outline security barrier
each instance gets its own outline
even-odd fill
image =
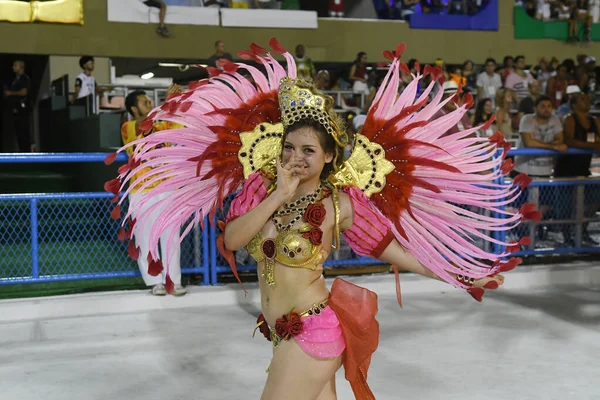
[[[85,193],[15,194],[0,195],[0,284],[91,279],[100,278],[131,277],[139,275],[137,263],[128,257],[126,245],[118,240],[119,221],[115,221],[110,218],[112,194],[101,192],[87,192]],[[202,273],[204,285],[209,283],[209,246],[208,231],[196,226],[181,244],[181,264],[183,273]],[[0,162],[26,163],[45,162],[102,162],[107,154],[99,153],[77,154],[0,154]],[[126,161],[126,156],[120,155],[118,161]],[[126,213],[127,205],[126,200],[122,207]]]
[[[128,258],[125,244],[120,242],[117,237],[119,222],[110,218],[112,193],[84,193],[34,194],[14,194],[0,195],[0,284],[54,281],[139,276],[137,263]],[[505,207],[516,210],[525,202],[535,203],[543,213],[542,221],[535,223],[528,221],[511,232],[496,232],[493,237],[510,242],[524,236],[531,237],[531,244],[524,246],[515,255],[531,255],[594,252],[600,251],[600,224],[595,212],[600,208],[600,179],[592,178],[534,180],[518,201]],[[216,227],[204,220],[204,231],[197,225],[182,242],[182,273],[202,273],[204,285],[219,283],[219,274],[230,273],[230,268],[217,250],[216,239],[220,233]],[[106,153],[64,153],[60,154],[0,154],[0,163],[103,162]],[[378,260],[358,256],[342,242],[341,249],[333,252],[325,263],[325,267],[380,264]],[[256,271],[256,265],[243,249],[235,253],[239,271]],[[558,155],[554,152],[536,149],[517,149],[509,151],[509,155]],[[222,213],[217,214],[218,220],[226,216],[230,197]],[[569,150],[568,154],[590,154],[581,150]],[[122,153],[116,161],[126,161]],[[503,251],[494,246],[494,251]]]

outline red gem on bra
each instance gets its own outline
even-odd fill
[[[263,241],[262,246],[262,251],[266,258],[272,259],[276,256],[275,255],[276,248],[274,240],[270,239],[267,239]]]

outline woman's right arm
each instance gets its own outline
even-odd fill
[[[248,244],[252,239],[264,226],[270,218],[284,202],[280,193],[276,190],[252,210],[237,218],[227,223],[224,235],[224,241],[225,245],[228,250],[234,251]]]
[[[277,157],[277,189],[269,196],[251,210],[228,222],[224,232],[224,241],[225,247],[229,250],[234,251],[248,244],[257,233],[261,230],[271,217],[283,203],[289,201],[293,195],[298,185],[301,176],[307,173],[304,167],[297,163],[289,163],[282,167]]]

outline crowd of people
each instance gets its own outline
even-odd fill
[[[590,42],[593,22],[598,22],[600,15],[600,1],[594,0],[517,0],[516,5],[524,7],[528,15],[541,21],[557,20],[568,22],[568,41],[574,42],[580,40],[579,31],[579,23],[583,23],[583,40]]]
[[[376,11],[379,19],[399,19],[409,22],[412,15],[419,11],[425,14],[471,15],[477,14],[482,9],[490,3],[490,0],[448,0],[444,2],[441,0],[373,0]]]

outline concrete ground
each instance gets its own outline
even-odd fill
[[[259,399],[265,380],[271,352],[270,344],[261,337],[250,338],[259,310],[256,286],[250,285],[247,299],[237,284],[218,287],[192,287],[184,298],[152,297],[146,292],[118,292],[20,300],[0,301],[0,398],[27,400],[93,400]],[[425,400],[538,399],[600,399],[600,266],[582,263],[567,265],[523,267],[509,274],[502,290],[487,293],[483,304],[477,303],[468,296],[441,283],[410,275],[402,275],[403,311],[397,306],[392,275],[354,277],[347,279],[380,293],[381,342],[369,372],[369,383],[378,400],[413,399]],[[354,398],[341,370],[338,374],[338,399]]]

